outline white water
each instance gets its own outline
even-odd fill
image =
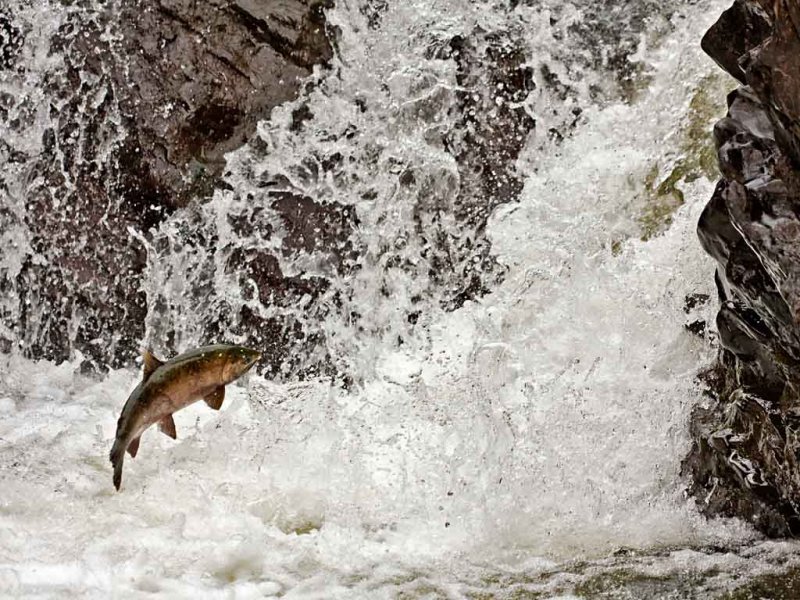
[[[339,336],[333,353],[361,374],[357,388],[347,392],[320,382],[276,384],[255,376],[231,391],[219,414],[198,405],[177,414],[178,442],[148,431],[136,460],[126,461],[122,493],[114,492],[107,457],[119,409],[140,375],[134,369],[113,372],[100,382],[76,375],[79,360],[59,365],[0,356],[0,594],[23,596],[131,597],[150,591],[173,597],[393,598],[400,596],[461,598],[480,591],[501,598],[521,589],[567,595],[574,584],[610,565],[609,552],[622,547],[641,549],[649,558],[629,560],[630,567],[652,574],[722,571],[713,585],[724,588],[733,572],[756,573],[792,550],[789,544],[760,544],[745,552],[709,555],[694,549],[710,544],[731,547],[755,539],[749,528],[737,522],[705,521],[683,495],[679,466],[688,449],[687,415],[701,399],[695,375],[715,355],[712,345],[684,331],[684,296],[692,292],[713,295],[712,262],[701,252],[693,229],[713,184],[702,178],[683,186],[686,201],[666,233],[643,243],[635,238],[637,216],[643,209],[642,180],[668,154],[676,155],[693,88],[714,66],[702,57],[696,41],[726,3],[708,1],[691,8],[658,46],[640,48],[654,79],[632,106],[617,101],[585,107],[583,124],[561,146],[550,146],[534,133],[518,165],[526,183],[519,202],[498,208],[488,227],[493,250],[509,273],[490,295],[447,314],[430,305],[423,330],[400,348],[391,342],[402,324],[390,314],[395,305],[406,307],[405,295],[379,300],[377,270],[366,268],[346,284],[373,303],[372,337],[359,337],[333,314],[323,327]],[[341,96],[370,90],[369,72],[376,86],[420,56],[396,54],[415,47],[373,34],[370,44],[356,45],[349,27],[359,17],[343,3],[330,17],[344,27]],[[362,126],[373,136],[381,125],[394,150],[433,172],[451,173],[455,166],[420,142],[424,133],[380,115]],[[387,20],[430,35],[494,18],[470,5],[448,21],[446,7],[427,5],[393,10]],[[262,132],[283,152],[261,162],[246,149],[231,157],[232,170],[290,171],[290,162],[319,140],[291,138],[280,126],[281,110]],[[370,232],[393,197],[387,193],[384,206],[364,207],[366,245],[408,234],[406,215],[378,235]],[[314,101],[331,107],[318,117],[320,126],[344,128],[352,114],[321,93]],[[220,222],[236,201],[221,193],[205,209]],[[426,284],[411,276],[394,281],[395,289]],[[152,264],[152,286],[170,276]],[[186,342],[192,341],[192,318],[181,322]],[[573,568],[580,558],[595,561],[586,572]],[[386,66],[387,73],[364,71],[363,63]],[[160,319],[155,314],[148,334],[157,338]],[[379,170],[363,178],[384,186]],[[713,302],[696,316],[712,318]],[[175,286],[172,306],[185,305]],[[622,239],[621,253],[611,253],[612,242]],[[537,51],[544,52],[549,40],[536,40]]]

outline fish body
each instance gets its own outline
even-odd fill
[[[110,459],[114,467],[113,481],[116,489],[120,489],[125,450],[134,458],[138,450],[140,436],[148,428],[158,422],[160,430],[174,439],[176,435],[173,413],[201,399],[217,411],[224,400],[225,386],[247,372],[260,357],[260,353],[242,346],[220,344],[202,347],[185,353],[165,362],[160,361],[149,352],[145,352],[143,379],[130,395],[118,420],[116,436],[110,455]]]

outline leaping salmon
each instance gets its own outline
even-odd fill
[[[176,440],[176,431],[172,414],[203,398],[213,410],[219,410],[224,400],[225,386],[246,373],[260,357],[260,352],[240,346],[223,344],[206,346],[182,354],[163,363],[147,350],[144,354],[143,379],[130,395],[123,409],[117,424],[116,438],[109,455],[114,469],[113,482],[116,489],[120,489],[125,450],[134,458],[137,454],[141,433],[157,422],[161,431]]]

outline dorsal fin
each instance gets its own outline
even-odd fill
[[[143,354],[144,367],[143,370],[143,381],[147,381],[154,371],[164,364],[164,363],[153,355],[149,350],[145,350]]]

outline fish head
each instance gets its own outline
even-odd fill
[[[261,357],[261,353],[257,351],[241,346],[234,346],[230,351],[226,353],[226,357],[222,371],[222,376],[224,381],[229,382],[234,380],[248,371]]]

